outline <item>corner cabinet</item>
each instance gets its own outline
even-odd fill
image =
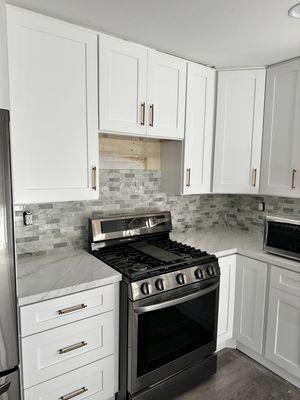
[[[264,134],[262,158],[261,194],[274,195],[293,197],[300,197],[300,115],[299,111],[300,107],[300,58],[295,60],[270,67],[267,71],[266,100],[264,128]]]
[[[214,163],[214,182],[213,191],[217,193],[258,193],[261,155],[261,149],[263,122],[265,82],[265,69],[258,69],[254,70],[244,70],[218,71],[217,115],[216,120],[215,154]]]
[[[264,323],[265,309],[265,304],[267,277],[267,264],[244,256],[237,256],[236,285],[235,310],[235,336],[238,341],[259,354],[262,354],[263,348]]]
[[[99,102],[100,111],[99,128],[101,132],[135,135],[169,139],[183,139],[184,133],[185,100],[186,82],[186,61],[136,44],[110,37],[106,35],[99,35]]]
[[[11,139],[15,203],[33,203],[93,199],[98,198],[98,129],[97,66],[97,34],[81,28],[38,14],[23,10],[13,6],[7,6],[11,112]]]

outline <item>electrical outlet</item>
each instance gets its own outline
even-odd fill
[[[258,211],[265,211],[265,202],[262,201],[258,203]]]
[[[23,214],[23,217],[24,225],[27,226],[33,225],[33,216],[32,212],[25,211]]]

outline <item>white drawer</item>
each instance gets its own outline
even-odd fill
[[[20,307],[21,331],[21,336],[23,337],[49,329],[55,328],[59,326],[85,318],[100,314],[114,309],[114,285],[109,285],[98,288],[70,295],[57,298],[26,306]]]
[[[271,268],[271,286],[280,290],[282,290],[291,294],[298,296],[300,296],[300,273],[298,273],[281,268],[272,265]]]
[[[73,323],[51,330],[23,338],[21,342],[22,346],[22,355],[23,377],[24,389],[50,379],[105,357],[114,353],[114,312],[109,312],[104,314]]]
[[[24,400],[40,400],[69,399],[79,400],[88,398],[90,400],[105,400],[111,398],[114,393],[114,356],[110,356],[106,358],[53,379],[28,389],[24,390]]]

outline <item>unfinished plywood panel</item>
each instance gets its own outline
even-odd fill
[[[141,138],[128,138],[116,136],[102,135],[99,138],[100,164],[100,169],[127,169],[150,170],[160,170],[160,163],[161,145],[159,140],[153,140]]]

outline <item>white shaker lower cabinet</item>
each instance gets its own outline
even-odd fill
[[[300,379],[300,274],[298,274],[272,266],[271,269],[271,285],[269,297],[269,301],[266,344],[266,358],[275,364]]]
[[[215,147],[214,166],[214,174],[213,191],[217,193],[258,193],[261,155],[261,149],[263,122],[265,84],[265,69],[258,69],[256,70],[244,70],[222,71],[218,71],[218,83],[217,106]]]
[[[61,399],[59,400],[76,398],[81,400],[87,398],[90,400],[106,400],[112,398],[114,394],[113,389],[114,385],[113,381],[114,377],[114,359],[112,355],[101,360],[88,365],[33,387],[25,390],[24,393],[24,400],[46,400]]]
[[[11,138],[15,203],[34,203],[94,199],[98,198],[98,121],[97,34],[79,27],[9,5],[7,7],[9,68],[11,111]]]
[[[118,390],[118,348],[119,334],[118,330],[119,312],[119,284],[115,283],[86,291],[21,307],[20,313],[21,335],[21,366],[24,400],[51,400],[55,398],[60,399],[77,397],[81,399],[106,400],[111,399]],[[37,316],[46,323],[37,324],[31,329],[22,329],[22,324],[28,325],[27,319],[33,321]],[[102,297],[103,308],[99,305],[97,299]]]
[[[148,50],[148,112],[148,136],[169,139],[183,139],[184,135],[185,102],[186,90],[186,70],[187,62],[185,60],[156,51],[152,50]]]
[[[218,323],[217,344],[218,348],[226,346],[226,342],[233,338],[234,309],[235,291],[236,269],[236,255],[219,258],[219,264],[221,272],[220,286],[219,293],[219,310]]]
[[[300,197],[300,137],[299,133],[300,127],[300,118],[299,114],[300,102],[300,58],[294,60],[276,65],[267,69],[267,75],[265,113],[263,143],[261,185],[260,190],[262,194],[295,197]]]
[[[261,355],[262,351],[264,328],[265,304],[267,269],[267,264],[244,256],[237,256],[236,285],[235,314],[235,334],[236,340]]]

